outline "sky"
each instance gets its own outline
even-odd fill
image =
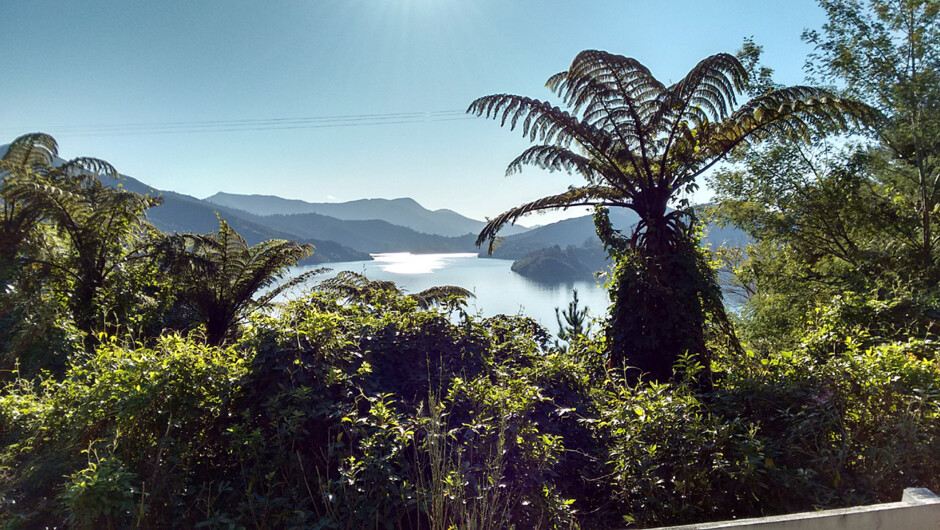
[[[825,16],[813,0],[345,0],[245,1],[31,0],[0,2],[2,64],[0,144],[27,132],[44,131],[57,138],[62,157],[94,156],[111,162],[118,170],[152,186],[203,198],[218,192],[276,195],[315,202],[410,196],[429,209],[448,208],[479,220],[581,182],[576,176],[533,169],[505,177],[506,165],[531,144],[518,132],[464,112],[473,99],[489,94],[510,93],[551,100],[545,80],[568,66],[579,50],[599,49],[636,58],[664,82],[676,82],[701,59],[718,52],[735,52],[748,36],[764,47],[763,63],[775,70],[778,83],[803,83],[802,65],[811,49],[799,39],[804,28],[821,28]],[[569,214],[528,217],[522,224],[542,224]],[[693,198],[699,202],[709,200],[705,188]]]

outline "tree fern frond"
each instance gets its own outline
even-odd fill
[[[652,94],[660,94],[666,88],[651,73],[645,66],[635,59],[597,50],[586,50],[579,53],[573,60],[564,77],[557,76],[550,81],[549,88],[556,92],[569,106],[576,108],[597,97],[608,97],[615,92],[622,99],[642,103]],[[605,86],[606,90],[598,91],[598,86]]]
[[[578,188],[573,188],[563,193],[542,198],[522,205],[504,212],[488,222],[479,234],[476,240],[476,245],[480,247],[485,241],[490,240],[488,251],[491,255],[495,249],[495,239],[500,229],[507,223],[513,224],[520,218],[532,212],[544,210],[565,209],[574,206],[591,205],[611,205],[624,206],[628,204],[617,190],[603,186],[586,186]]]
[[[747,72],[738,59],[730,54],[720,53],[703,59],[681,80],[664,91],[660,103],[661,107],[660,116],[671,113],[684,114],[694,98],[701,102],[707,101],[715,113],[709,117],[714,121],[724,119],[735,105],[737,93],[743,90],[747,82]]]
[[[560,171],[577,172],[593,183],[598,175],[596,162],[589,158],[577,154],[567,149],[552,145],[537,145],[527,149],[509,164],[506,171],[507,176],[522,171],[523,166],[532,165],[553,171]]]
[[[410,295],[413,298],[418,302],[418,306],[424,310],[436,305],[445,305],[452,301],[456,301],[456,305],[466,305],[466,298],[475,298],[475,295],[470,291],[462,287],[449,285],[431,287],[420,292]]]
[[[103,176],[105,177],[118,178],[119,174],[113,165],[103,160],[91,157],[78,157],[70,160],[58,167],[63,175],[70,177],[80,176],[85,175],[99,178]]]
[[[254,302],[258,306],[262,306],[266,305],[277,296],[286,290],[302,284],[311,277],[328,272],[332,269],[325,267],[320,267],[293,277],[286,282],[273,289],[270,290]]]
[[[857,101],[837,97],[825,90],[812,87],[795,86],[778,89],[747,102],[730,117],[710,130],[712,141],[708,144],[705,156],[715,157],[745,142],[759,140],[774,134],[788,134],[807,139],[812,135],[877,123],[881,117],[876,109]]]
[[[555,142],[561,145],[569,145],[573,140],[585,149],[601,153],[606,142],[605,136],[602,132],[580,121],[574,116],[547,102],[519,96],[500,94],[480,98],[471,103],[467,111],[468,113],[487,118],[498,119],[503,127],[508,122],[513,131],[522,119],[521,133],[533,141],[538,140],[547,143]]]
[[[578,54],[565,76],[556,76],[550,80],[550,85],[575,112],[584,105],[584,120],[594,126],[605,130],[613,137],[619,139],[621,146],[643,153],[651,138],[646,118],[650,113],[650,103],[662,94],[664,86],[654,78],[646,67],[634,59],[595,50],[588,50]],[[641,164],[632,159],[635,173],[642,174],[645,169]]]
[[[51,166],[58,154],[58,146],[56,141],[52,136],[45,133],[36,132],[20,136],[10,143],[7,151],[2,158],[4,162],[22,167],[39,166]]]
[[[313,246],[282,240],[269,240],[251,247],[228,223],[220,219],[219,232],[207,234],[180,234],[168,236],[157,247],[164,267],[186,282],[185,296],[188,303],[206,324],[208,342],[215,345],[220,344],[239,318],[252,308],[264,305],[285,289],[320,271],[312,271],[299,279],[293,279],[263,295],[256,301],[251,300],[259,290],[269,286],[283,276],[287,269],[312,252]]]
[[[28,201],[36,205],[45,204],[50,204],[50,199],[69,200],[78,200],[82,197],[78,192],[56,185],[32,181],[18,181],[10,184],[6,192],[7,197],[14,199]]]
[[[611,156],[611,147],[616,144],[605,131],[580,121],[575,117],[547,103],[522,97],[506,95],[494,95],[475,100],[468,109],[468,113],[495,119],[500,118],[502,124],[509,118],[511,128],[515,128],[519,117],[523,118],[523,134],[528,136],[533,140],[537,137],[546,144],[554,144],[567,149],[573,141],[591,157],[606,162],[614,174],[621,172]],[[626,175],[620,175],[622,179],[627,180]]]
[[[351,271],[340,271],[335,277],[324,280],[319,283],[317,288],[322,291],[352,302],[358,302],[364,300],[371,294],[380,291],[391,291],[397,294],[402,294],[401,290],[392,281],[369,280],[365,275]]]
[[[279,240],[272,240],[265,243],[271,243],[260,248],[254,247],[249,248],[241,263],[238,276],[233,279],[233,289],[237,292],[248,292],[248,298],[260,289],[265,288],[279,280],[287,271],[286,265],[294,265],[301,259],[311,253],[313,249],[312,245],[301,245],[293,241]]]

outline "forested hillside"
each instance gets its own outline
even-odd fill
[[[614,262],[605,250],[596,230],[593,216],[582,216],[534,228],[522,234],[510,235],[502,239],[493,250],[480,252],[480,256],[514,260],[513,270],[530,278],[542,281],[565,281],[573,279],[590,277],[599,272],[605,271]],[[700,244],[716,249],[723,247],[742,249],[748,245],[748,235],[732,225],[713,222],[702,225],[703,235]],[[610,216],[612,227],[622,232],[630,232],[639,219],[631,212],[611,211]],[[699,217],[712,210],[712,206],[698,206]]]
[[[411,229],[379,220],[341,220],[318,214],[309,213],[305,214],[257,216],[252,218],[273,228],[297,234],[303,238],[314,238],[338,241],[358,251],[375,253],[408,251],[417,252],[466,252],[475,250],[474,237],[470,235],[450,237],[417,232]]]
[[[57,139],[41,132],[17,136],[0,159],[0,524],[5,528],[230,528],[431,529],[656,527],[897,501],[904,487],[940,488],[940,80],[940,1],[936,0],[819,0],[827,23],[805,33],[811,84],[796,86],[778,84],[757,43],[706,57],[675,82],[660,82],[640,60],[616,53],[587,49],[548,81],[540,98],[499,93],[474,100],[467,111],[532,141],[509,166],[562,170],[578,182],[492,217],[475,241],[497,249],[502,227],[535,211],[594,205],[591,223],[612,266],[607,276],[610,312],[590,321],[575,296],[551,331],[523,315],[482,318],[467,311],[469,291],[445,284],[407,295],[396,284],[348,271],[317,283],[296,299],[276,304],[277,294],[312,277],[284,278],[291,265],[320,250],[223,217],[201,232],[161,231],[150,213],[189,199],[171,194],[161,198],[110,184],[120,173],[106,160],[86,156],[61,161]],[[745,249],[704,246],[698,218],[746,233]],[[348,221],[362,239],[411,238],[416,232],[379,221]],[[718,195],[707,211],[695,210],[686,198],[707,177]],[[316,214],[278,217],[284,228],[313,226]],[[729,309],[717,279],[731,280],[739,300]],[[464,245],[464,239],[436,236],[440,244]],[[637,221],[618,225],[624,210]]]

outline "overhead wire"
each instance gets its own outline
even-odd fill
[[[138,123],[87,125],[67,125],[51,126],[39,129],[60,136],[122,136],[168,134],[211,133],[254,131],[351,127],[406,124],[474,119],[462,110],[446,110],[421,112],[347,115],[254,119],[190,121]],[[20,134],[25,129],[0,128],[3,133]]]

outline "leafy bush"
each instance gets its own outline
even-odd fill
[[[715,406],[759,426],[765,445],[764,454],[775,465],[768,471],[767,482],[774,487],[765,490],[765,503],[779,512],[822,506],[839,506],[894,501],[902,488],[917,484],[936,489],[940,463],[940,422],[940,368],[936,343],[918,340],[863,346],[850,336],[841,350],[821,358],[812,341],[804,348],[763,357],[752,355],[729,367]]]
[[[578,337],[565,350],[551,346],[548,333],[528,318],[503,316],[481,319],[419,308],[414,298],[379,290],[364,300],[345,303],[319,292],[285,304],[274,312],[254,313],[231,348],[209,347],[196,338],[165,335],[148,347],[105,336],[94,353],[72,352],[63,375],[9,381],[0,392],[0,523],[12,527],[58,526],[91,527],[233,526],[302,528],[609,527],[626,523],[645,526],[750,516],[895,499],[904,486],[940,487],[940,359],[932,339],[894,341],[847,322],[865,322],[867,313],[839,304],[815,313],[800,347],[786,351],[737,353],[714,347],[714,390],[704,394],[697,382],[703,368],[694,356],[683,357],[670,384],[636,381],[631,372],[607,368],[605,338]]]
[[[230,405],[247,364],[235,351],[208,348],[176,336],[166,336],[153,348],[124,349],[115,342],[101,347],[90,358],[77,357],[60,382],[50,378],[35,384],[20,382],[6,386],[0,405],[0,433],[18,441],[0,453],[0,465],[5,475],[0,483],[0,498],[17,507],[7,518],[38,511],[39,521],[55,520],[60,509],[78,525],[113,516],[129,502],[149,506],[148,524],[158,525],[195,509],[194,487],[199,489],[201,477],[212,476],[212,462],[222,456],[225,447],[217,424],[231,412]],[[124,484],[136,477],[133,500],[124,496],[129,489],[115,490],[114,483]],[[90,460],[82,454],[97,455],[102,444],[108,447],[105,457]],[[60,507],[53,501],[64,487]]]
[[[768,461],[764,456],[764,443],[756,426],[744,420],[727,418],[711,413],[706,402],[697,397],[684,385],[677,386],[652,383],[612,389],[603,398],[599,418],[592,423],[593,430],[607,443],[609,473],[606,477],[625,522],[660,525],[730,518],[759,512],[757,492],[768,487],[764,480]]]
[[[67,521],[70,526],[87,528],[92,527],[101,527],[114,528],[118,526],[129,526],[135,506],[135,498],[140,493],[132,484],[137,482],[137,477],[125,469],[122,462],[114,456],[99,457],[96,451],[86,451],[89,455],[88,467],[72,474],[64,492],[61,496],[69,514]],[[143,509],[137,515],[143,515]]]

